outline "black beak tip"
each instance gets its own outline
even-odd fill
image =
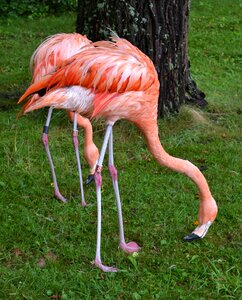
[[[196,234],[194,233],[192,233],[184,237],[184,241],[189,242],[191,242],[195,240],[201,239],[201,237],[200,237]]]
[[[86,185],[89,185],[94,179],[94,175],[92,174],[90,174],[87,179],[86,181]]]

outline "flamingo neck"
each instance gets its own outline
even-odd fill
[[[93,143],[93,131],[91,123],[87,123],[86,123],[84,128],[83,126],[84,134],[84,146],[87,146]]]
[[[149,121],[138,125],[138,126],[144,134],[149,151],[159,164],[177,172],[183,173],[189,177],[198,187],[200,196],[200,200],[205,201],[207,200],[210,201],[212,197],[209,187],[203,175],[198,168],[188,161],[173,157],[166,152],[162,146],[159,139],[157,122]]]

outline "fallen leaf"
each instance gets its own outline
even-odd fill
[[[45,266],[46,263],[44,258],[40,258],[37,262],[37,266],[41,267],[41,268]]]
[[[199,221],[197,220],[196,220],[191,223],[195,226],[198,226],[199,225]]]
[[[56,261],[58,258],[58,256],[52,252],[50,251],[46,253],[45,258],[50,261]]]
[[[22,256],[23,254],[23,253],[19,248],[15,248],[14,250],[13,248],[13,252],[16,257]]]

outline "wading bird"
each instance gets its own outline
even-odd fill
[[[101,259],[101,204],[102,166],[106,149],[109,149],[109,170],[112,180],[118,208],[120,243],[120,248],[129,253],[138,251],[139,247],[135,242],[125,243],[120,197],[119,192],[117,171],[114,165],[113,146],[113,126],[119,119],[126,119],[135,124],[143,133],[149,150],[159,164],[186,175],[197,185],[200,197],[199,224],[191,234],[185,237],[186,241],[204,237],[217,214],[217,205],[211,194],[210,190],[205,178],[198,168],[188,161],[173,157],[166,152],[160,142],[158,134],[157,117],[157,111],[159,91],[159,83],[156,71],[150,59],[137,48],[126,40],[116,37],[111,41],[100,41],[88,46],[80,53],[67,60],[57,71],[29,87],[18,102],[35,93],[39,93],[43,95],[39,100],[26,106],[24,112],[26,113],[47,106],[75,111],[91,118],[104,118],[106,122],[106,130],[94,177],[96,186],[98,219],[97,228],[97,239],[95,265],[107,272],[115,272],[116,268],[103,265]],[[73,99],[71,95],[73,90],[78,90],[79,98]]]
[[[35,83],[41,80],[46,75],[55,71],[56,67],[75,54],[82,51],[82,48],[91,43],[91,41],[87,39],[87,37],[77,33],[60,33],[49,37],[39,45],[39,46],[34,52],[30,61],[30,68],[32,72],[32,83]],[[77,159],[82,205],[86,205],[84,194],[82,173],[78,148],[78,134],[77,125],[81,126],[84,131],[84,156],[90,167],[90,174],[88,178],[88,183],[92,180],[99,153],[97,148],[92,139],[92,126],[88,118],[86,118],[76,113],[67,110],[67,114],[73,123],[73,142]],[[48,131],[52,114],[53,107],[49,107],[48,116],[43,131],[42,140],[47,154],[51,169],[54,186],[54,193],[55,197],[64,202],[67,200],[62,195],[59,190],[53,162],[48,143]],[[23,110],[31,104],[35,103],[40,98],[40,94],[36,94],[24,105]],[[72,97],[76,98],[75,91],[74,89]]]

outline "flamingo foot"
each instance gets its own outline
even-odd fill
[[[211,220],[210,222],[209,220],[208,222],[202,225],[197,226],[194,231],[190,234],[188,236],[184,237],[184,241],[191,242],[194,240],[200,239],[204,237],[206,234],[209,228],[212,224]]]
[[[55,191],[54,194],[55,198],[56,198],[63,202],[64,203],[66,203],[68,200],[63,196],[62,195],[59,191]]]
[[[119,248],[121,248],[124,252],[128,253],[132,253],[137,252],[141,249],[137,243],[132,241],[128,243],[122,242],[119,244]]]
[[[86,207],[87,205],[88,204],[84,201],[86,200],[82,200],[80,204],[82,207]]]
[[[105,272],[117,272],[118,270],[118,269],[112,266],[110,267],[106,266],[102,264],[101,260],[97,259],[96,258],[94,263],[95,265],[96,266],[100,269]]]

